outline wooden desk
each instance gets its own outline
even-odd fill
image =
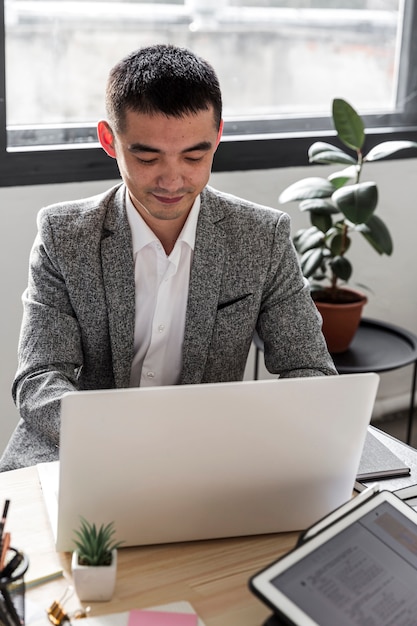
[[[295,545],[298,533],[281,534],[124,549],[119,550],[118,577],[114,596],[110,602],[91,603],[91,616],[127,611],[134,608],[144,608],[186,600],[191,604],[207,626],[260,626],[270,615],[269,610],[248,591],[247,583],[250,576]],[[0,474],[0,502],[7,498],[11,500],[6,528],[12,532],[12,545],[24,551],[29,556],[30,564],[26,579],[36,578],[48,572],[63,568],[66,576],[26,591],[28,600],[44,610],[55,600],[59,600],[71,582],[70,554],[56,553],[36,468],[28,468]],[[412,468],[410,477],[383,480],[380,484],[382,488],[394,489],[417,483],[417,450],[373,428],[377,437]],[[80,604],[75,596],[64,607],[69,611],[79,608]]]
[[[91,616],[126,611],[135,608],[143,608],[185,600],[189,601],[207,626],[260,626],[269,615],[269,611],[248,591],[247,582],[251,575],[294,546],[298,533],[286,533],[276,535],[194,542],[159,546],[120,549],[117,584],[113,598],[110,602],[91,603]],[[71,581],[70,570],[70,554],[56,554],[36,468],[27,468],[10,472],[0,473],[0,501],[10,497],[11,502],[6,528],[12,532],[12,544],[26,553],[31,561],[26,579],[34,578],[63,566],[65,577],[26,591],[28,600],[45,609],[55,600],[59,600]],[[70,611],[81,606],[74,596],[64,607]]]

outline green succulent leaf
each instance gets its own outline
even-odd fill
[[[393,242],[388,229],[383,220],[376,215],[372,215],[372,217],[368,220],[366,224],[361,224],[355,228],[357,229],[380,255],[385,254],[389,256],[393,253]]]
[[[303,254],[300,260],[301,267],[303,275],[307,278],[309,278],[314,275],[316,271],[320,268],[323,262],[323,254],[321,248],[314,248],[309,250]]]
[[[365,140],[365,133],[363,121],[356,111],[349,103],[342,99],[334,99],[333,101],[332,110],[333,122],[339,138],[346,146],[358,152],[361,150]]]
[[[333,185],[326,179],[318,177],[309,177],[296,182],[285,189],[279,196],[279,202],[282,204],[292,201],[303,200],[313,198],[325,198],[331,196],[335,189]]]
[[[417,148],[417,143],[412,141],[403,140],[401,141],[391,141],[383,142],[379,144],[370,150],[364,159],[364,161],[374,161],[378,160],[402,150],[410,148]]]
[[[374,212],[378,202],[378,194],[377,185],[373,182],[365,182],[352,185],[348,185],[344,187],[337,189],[332,196],[332,200],[349,221],[355,224],[367,223],[369,219]]]
[[[340,279],[347,282],[352,274],[352,266],[350,262],[343,256],[336,256],[330,263],[330,265],[333,273]]]
[[[81,516],[80,528],[74,531],[74,544],[78,553],[78,559],[80,564],[92,566],[109,565],[111,562],[111,556],[112,550],[117,549],[123,542],[117,542],[112,539],[115,533],[113,522],[106,525],[101,525],[98,529],[94,523],[90,523]]]

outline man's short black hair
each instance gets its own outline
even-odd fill
[[[155,113],[162,113],[168,116],[179,117],[213,107],[215,125],[219,127],[222,115],[222,100],[219,82],[216,74],[211,65],[188,49],[159,44],[134,51],[114,66],[109,75],[106,93],[106,107],[110,125],[117,131],[123,131],[126,110],[150,114]]]

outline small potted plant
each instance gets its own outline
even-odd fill
[[[354,269],[347,257],[353,233],[360,233],[379,255],[392,255],[393,243],[388,228],[380,217],[375,214],[378,202],[378,190],[375,182],[362,182],[361,177],[364,164],[384,158],[406,148],[417,148],[417,143],[410,141],[389,141],[379,144],[364,155],[365,133],[363,120],[349,103],[341,99],[334,99],[332,106],[332,119],[339,140],[349,151],[325,142],[315,142],[310,147],[308,153],[310,163],[343,165],[343,169],[332,174],[326,178],[315,177],[305,178],[287,187],[278,198],[280,203],[299,201],[299,208],[310,215],[310,227],[299,230],[294,237],[294,244],[299,255],[303,275],[311,281],[312,296],[323,318],[323,330],[330,352],[341,352],[347,349],[359,324],[363,306],[368,301],[364,294],[346,287]],[[334,313],[336,317],[335,322],[328,316]],[[349,319],[352,312],[356,317]]]
[[[80,528],[74,531],[75,536],[74,543],[76,548],[72,556],[72,571],[74,586],[80,601],[103,601],[110,600],[113,594],[116,580],[117,564],[117,549],[123,542],[117,542],[113,539],[115,532],[113,521],[105,525],[102,524],[98,529],[95,524],[88,521],[81,517]]]

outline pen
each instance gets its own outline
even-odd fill
[[[393,492],[395,495],[401,499],[406,501],[410,499],[417,498],[417,485],[415,484],[410,486],[401,488],[398,489]]]
[[[5,565],[6,556],[10,546],[10,542],[11,536],[9,532],[7,532],[3,534],[3,539],[1,547],[0,558],[0,577],[2,574],[2,572]]]

